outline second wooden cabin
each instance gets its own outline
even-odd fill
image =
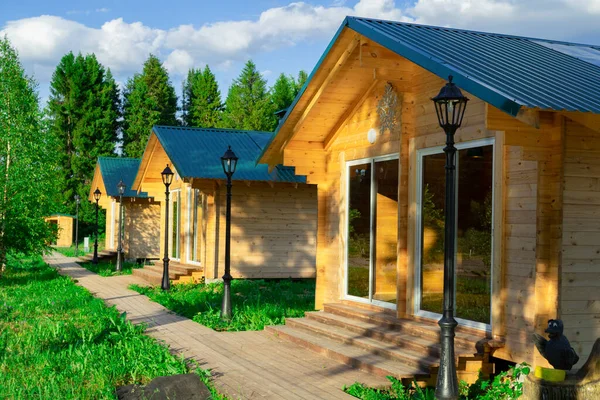
[[[153,233],[160,238],[160,256],[164,254],[164,237],[168,237],[168,254],[171,261],[171,277],[176,282],[189,281],[191,276],[212,279],[220,278],[224,271],[224,263],[226,195],[225,177],[220,158],[230,145],[239,159],[233,178],[231,241],[231,270],[234,278],[308,278],[315,277],[317,213],[317,201],[316,186],[306,184],[306,178],[295,175],[294,168],[277,166],[271,171],[264,165],[257,165],[255,161],[272,135],[265,132],[154,126],[146,147],[132,188],[139,192],[145,192],[160,204],[160,229]],[[176,172],[170,188],[169,211],[169,225],[165,224],[165,187],[160,176],[167,164]],[[155,266],[133,271],[153,283],[159,283],[162,272],[162,261]]]

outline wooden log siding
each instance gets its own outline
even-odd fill
[[[561,258],[562,186],[562,148],[564,144],[564,119],[558,115],[546,112],[540,113],[540,125],[539,129],[527,125],[488,105],[488,129],[504,129],[504,219],[503,269],[501,297],[503,302],[504,322],[500,335],[505,337],[506,346],[495,353],[499,357],[518,362],[525,361],[538,365],[550,366],[535,349],[531,336],[534,332],[543,333],[549,319],[560,316],[559,300],[559,282]]]
[[[565,325],[565,333],[580,356],[580,360],[586,361],[594,341],[600,336],[600,133],[570,120],[566,121],[566,142],[564,158],[564,183],[562,249],[562,278],[560,282],[561,295],[560,299],[561,315]]]
[[[136,199],[133,203],[129,199],[125,199],[123,204],[124,208],[124,236],[123,247],[127,259],[148,258],[160,258],[160,250],[159,237],[157,233],[160,229],[160,204],[146,199]],[[118,223],[114,226],[118,229]]]
[[[574,288],[560,288],[561,251],[569,255],[568,249],[562,249],[563,149],[565,142],[564,118],[548,112],[535,113],[539,130],[505,114],[466,92],[470,100],[461,129],[457,132],[456,141],[463,142],[486,138],[495,138],[495,194],[493,299],[492,321],[493,337],[506,339],[506,347],[497,351],[499,357],[514,361],[525,361],[544,365],[545,361],[535,353],[530,337],[533,332],[542,332],[547,320],[560,313],[559,290],[568,291]],[[376,108],[386,82],[382,81],[369,88],[371,93],[358,105],[349,101],[354,112],[343,124],[336,124],[338,131],[333,135],[318,124],[311,124],[311,116],[284,150],[284,164],[297,166],[303,172],[310,171],[309,181],[319,184],[317,275],[316,307],[321,308],[323,303],[337,301],[343,297],[346,216],[346,161],[400,153],[399,168],[400,179],[398,213],[398,317],[414,314],[416,199],[416,151],[445,144],[445,136],[439,127],[431,99],[444,84],[444,80],[414,65],[409,86],[402,84],[401,130],[394,132],[379,133],[374,144],[368,142],[366,133],[371,127],[380,127]],[[566,190],[564,194],[565,202],[587,202],[589,209],[578,211],[565,207],[565,216],[581,214],[600,217],[600,204],[594,208],[599,197],[592,193],[582,194]],[[566,139],[585,147],[589,157],[584,159],[588,164],[567,165],[567,171],[599,172],[593,146],[589,140],[584,143]],[[566,188],[581,187],[598,190],[598,181],[576,176],[565,180]],[[581,260],[573,265],[594,273],[594,244],[588,244],[583,253],[588,257],[587,265]],[[587,309],[593,318],[597,318],[600,307],[591,302]],[[317,139],[332,137],[331,143],[321,149]],[[321,115],[336,105],[332,104],[321,105]],[[577,226],[575,217],[572,222],[565,220],[565,228]],[[580,241],[583,234],[573,233]],[[324,97],[330,98],[332,93],[324,93]],[[597,226],[590,222],[587,229]]]
[[[317,191],[315,186],[278,183],[272,185],[262,182],[252,182],[250,186],[236,181],[232,189],[231,256],[231,269],[233,278],[304,278],[315,277],[316,238],[317,226]],[[220,185],[214,194],[214,204],[208,204],[207,225],[206,260],[205,269],[207,278],[223,276],[224,270],[225,236],[226,216],[226,185]]]

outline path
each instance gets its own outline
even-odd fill
[[[145,285],[145,280],[129,275],[104,278],[81,267],[72,259],[55,252],[45,260],[51,265],[59,268],[61,274],[70,276],[97,297],[102,299],[109,305],[115,305],[120,312],[126,312],[128,319],[134,323],[146,323],[148,327],[147,334],[166,343],[175,352],[198,361],[203,369],[211,369],[215,386],[219,392],[233,399],[355,399],[340,390],[345,385],[350,385],[357,381],[373,386],[385,385],[387,381],[382,378],[358,371],[264,332],[216,332],[184,317],[176,315],[157,303],[150,301],[147,297],[127,288],[134,283]]]

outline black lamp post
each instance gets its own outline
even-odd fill
[[[95,217],[96,215],[95,237],[94,247],[94,251],[92,263],[96,265],[97,263],[98,265],[98,220],[99,204],[99,200],[101,196],[101,192],[98,187],[93,193],[96,204]]]
[[[445,219],[444,254],[444,304],[442,317],[438,323],[441,329],[441,343],[440,366],[437,379],[436,394],[436,399],[458,399],[458,383],[456,370],[454,345],[455,329],[458,324],[454,317],[455,293],[455,276],[456,204],[455,200],[456,190],[456,148],[454,144],[454,134],[461,125],[468,99],[462,94],[460,90],[452,81],[453,77],[449,75],[449,81],[441,90],[437,96],[433,98],[439,123],[446,133],[446,146],[444,150],[446,155],[445,176]]]
[[[125,191],[125,185],[121,179],[117,185],[119,196],[119,221],[118,219],[119,227],[118,245],[117,252],[117,256],[116,271],[118,272],[122,270],[123,257],[122,240],[122,218],[123,208],[122,210],[123,205],[122,198]]]
[[[78,257],[78,210],[80,202],[80,197],[77,193],[74,197],[76,202],[76,228],[75,237],[76,235],[75,242],[75,257]]]
[[[170,290],[169,272],[168,267],[169,267],[168,244],[169,232],[168,234],[169,222],[169,187],[172,182],[174,174],[167,164],[166,168],[161,172],[162,180],[166,189],[165,196],[165,230],[164,247],[163,270],[163,274],[161,286],[161,290]]]
[[[231,214],[231,188],[232,186],[231,179],[236,169],[238,158],[229,146],[227,150],[221,158],[223,169],[227,177],[226,217],[225,251],[225,271],[223,276],[224,288],[221,316],[222,319],[231,319],[231,309],[230,290],[232,277],[230,273],[230,236]]]

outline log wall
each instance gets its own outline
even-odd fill
[[[561,316],[565,326],[565,334],[581,358],[578,367],[586,360],[595,340],[600,337],[600,132],[592,130],[568,119],[566,125],[566,141],[564,159],[564,181],[563,214],[564,222],[562,236],[562,276],[560,288]]]

